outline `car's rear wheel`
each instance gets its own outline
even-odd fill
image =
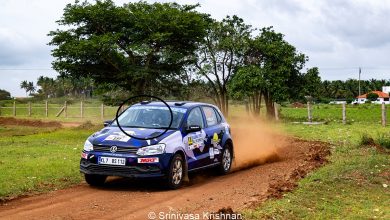
[[[179,154],[175,154],[171,162],[167,180],[167,187],[171,189],[176,189],[180,187],[181,187],[183,180],[185,172],[185,168],[184,161],[181,155]]]
[[[229,173],[231,169],[233,156],[230,146],[225,146],[223,151],[222,156],[221,163],[218,168],[219,173],[223,175]]]
[[[107,176],[100,175],[86,174],[85,175],[85,180],[89,185],[94,186],[102,186],[104,184],[107,177]]]

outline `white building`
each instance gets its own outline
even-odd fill
[[[370,93],[374,93],[378,95],[378,96],[377,100],[376,100],[371,103],[380,104],[384,103],[386,104],[390,104],[390,99],[389,94],[390,90],[390,86],[385,86],[381,88],[384,91],[373,91],[359,96],[351,103],[354,104],[363,104],[367,102],[368,101],[367,96]]]

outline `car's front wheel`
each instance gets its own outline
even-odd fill
[[[179,188],[182,184],[185,172],[184,160],[180,154],[175,154],[171,162],[170,167],[168,174],[167,183],[167,187],[171,189],[175,189]]]
[[[231,169],[232,164],[233,156],[231,149],[229,146],[225,146],[223,151],[222,156],[221,163],[218,168],[219,173],[223,175],[229,173],[229,172]]]
[[[107,177],[107,176],[100,175],[86,174],[85,175],[85,180],[89,185],[94,186],[102,186],[104,184]]]

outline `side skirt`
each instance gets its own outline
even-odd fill
[[[221,162],[218,162],[211,164],[201,167],[195,168],[187,171],[190,172],[196,171],[212,167],[214,167],[221,164]]]

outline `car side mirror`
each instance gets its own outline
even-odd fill
[[[201,131],[201,127],[198,125],[189,125],[191,126],[187,126],[186,131],[188,133]]]
[[[108,121],[104,121],[103,126],[104,124],[104,128],[105,127],[109,126],[112,122],[112,120],[106,120]]]

